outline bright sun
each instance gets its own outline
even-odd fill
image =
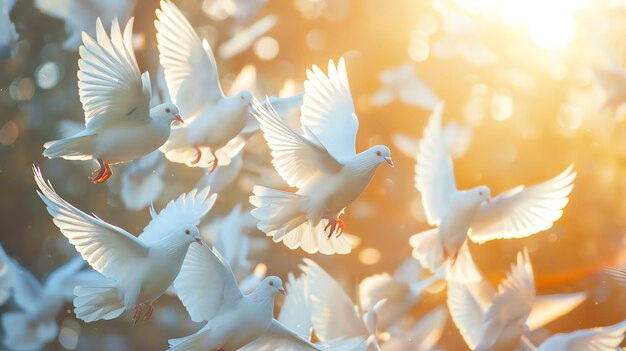
[[[576,20],[573,14],[582,7],[583,0],[454,0],[457,5],[473,13],[479,13],[489,18],[498,18],[515,27],[522,27],[527,30],[531,38],[538,46],[549,49],[557,49],[565,46],[573,40],[576,32]]]

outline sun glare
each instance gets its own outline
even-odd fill
[[[455,0],[455,4],[471,13],[481,14],[488,19],[501,20],[513,27],[525,29],[534,43],[540,47],[548,49],[559,49],[573,41],[576,31],[576,20],[573,14],[582,8],[582,0],[551,0],[547,1],[537,0]]]

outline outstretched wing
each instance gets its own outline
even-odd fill
[[[316,334],[321,341],[325,341],[341,337],[347,338],[359,336],[368,336],[369,334],[363,321],[357,313],[353,302],[335,280],[331,276],[312,260],[308,259],[304,259],[305,264],[300,267],[306,276],[308,288],[311,317],[311,321]]]
[[[221,309],[228,309],[234,306],[243,297],[231,269],[215,249],[211,249],[205,245],[192,244],[189,248],[179,274],[174,282],[175,289],[183,304],[194,322],[208,321],[217,315]]]
[[[137,261],[148,256],[148,247],[127,231],[109,224],[94,216],[87,215],[60,197],[54,190],[49,182],[45,182],[40,170],[34,166],[35,180],[39,188],[38,195],[46,203],[48,211],[53,218],[54,222],[63,234],[89,264],[97,271],[109,278],[119,280],[127,276],[129,267],[133,267]]]
[[[78,77],[79,96],[85,113],[85,123],[90,130],[96,130],[99,126],[118,120],[123,120],[144,123],[150,122],[149,105],[151,94],[151,86],[148,73],[140,74],[139,69],[132,45],[132,29],[134,20],[132,17],[125,28],[123,35],[116,18],[112,21],[111,38],[108,37],[100,19],[96,21],[96,40],[92,39],[89,35],[83,32],[82,36],[83,44],[78,51],[80,55]]]
[[[329,152],[323,145],[314,139],[309,139],[293,131],[277,114],[268,102],[269,109],[264,108],[258,100],[253,99],[253,114],[259,122],[265,138],[272,151],[273,158],[272,162],[277,171],[289,186],[300,188],[312,177],[319,173],[337,173],[343,166]]]
[[[573,165],[570,165],[567,169],[557,176],[545,182],[525,188],[521,186],[511,189],[499,195],[489,202],[482,205],[475,220],[473,221],[469,235],[471,240],[477,243],[483,243],[490,240],[499,239],[521,238],[529,236],[552,227],[554,222],[562,216],[563,209],[568,202],[568,197],[573,188],[573,182],[577,174],[573,170]]]
[[[415,185],[418,191],[421,193],[423,206],[429,225],[438,225],[441,219],[448,207],[450,199],[453,194],[457,189],[453,171],[452,161],[448,153],[443,134],[442,123],[443,103],[439,103],[434,109],[425,128],[423,137],[419,143],[419,147],[415,169]]]
[[[530,314],[535,295],[535,287],[532,267],[529,259],[528,254],[525,250],[524,253],[518,253],[517,262],[512,268],[511,272],[507,274],[505,280],[500,284],[498,293],[494,298],[492,303],[487,309],[484,316],[483,327],[480,345],[484,345],[488,349],[494,347],[502,337],[510,337],[512,333],[520,332],[519,337],[523,331],[517,323],[521,321],[524,323]]]
[[[484,311],[480,303],[473,294],[468,284],[460,283],[451,281],[448,282],[447,303],[452,319],[469,347],[473,350],[477,346],[481,339],[481,333]]]
[[[296,351],[319,350],[323,349],[312,343],[288,328],[278,321],[274,319],[265,333],[252,344],[247,345],[243,350],[246,351],[267,351],[271,350],[284,351]]]
[[[549,338],[537,349],[543,351],[550,351],[554,350],[559,351],[596,351],[615,350],[625,338],[626,328],[626,320],[615,325],[597,328],[580,330],[565,334],[557,334]]]
[[[220,84],[216,62],[207,40],[201,41],[189,22],[175,5],[169,1],[161,1],[161,9],[156,10],[157,21],[155,20],[160,63],[164,68],[165,77],[170,95],[179,108],[182,115],[186,117],[186,122],[195,117],[208,105],[216,103],[223,95],[222,89]]]
[[[194,188],[191,192],[182,194],[175,200],[171,200],[163,210],[155,217],[153,212],[155,208],[151,207],[151,213],[152,219],[149,224],[145,227],[139,238],[142,242],[147,243],[160,239],[164,236],[175,231],[184,225],[192,225],[197,226],[202,218],[212,207],[215,202],[217,195],[215,194],[209,195],[210,191],[210,186],[200,191]]]
[[[356,136],[359,124],[355,111],[347,76],[345,61],[342,56],[336,67],[331,59],[328,65],[328,75],[315,65],[306,72],[308,80],[304,82],[305,93],[301,110],[301,121],[306,136],[311,138],[311,132],[330,153],[334,158],[340,161],[355,155]]]

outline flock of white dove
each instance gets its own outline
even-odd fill
[[[407,261],[394,275],[384,274],[368,277],[359,286],[359,302],[353,302],[334,279],[315,262],[304,258],[299,278],[290,274],[286,284],[277,276],[266,277],[263,267],[252,272],[252,264],[241,266],[239,257],[251,247],[250,238],[235,238],[225,243],[214,237],[210,248],[197,227],[214,204],[220,190],[201,186],[169,202],[159,213],[151,206],[151,220],[138,236],[77,208],[58,195],[36,166],[33,170],[39,194],[55,224],[81,255],[55,271],[42,286],[30,273],[2,252],[0,259],[0,298],[3,302],[11,297],[20,309],[3,313],[4,344],[11,349],[36,349],[59,333],[55,319],[66,300],[73,299],[75,316],[86,322],[115,319],[128,310],[134,324],[151,319],[155,301],[167,291],[178,295],[193,322],[207,322],[195,334],[169,340],[169,350],[430,350],[437,342],[447,317],[444,308],[436,308],[407,331],[394,323],[420,302],[420,294],[434,282],[446,280],[449,313],[471,350],[615,350],[626,336],[626,322],[551,336],[539,345],[534,345],[528,333],[569,312],[586,299],[586,293],[536,296],[532,264],[526,251],[521,252],[497,290],[487,283],[474,264],[467,242],[483,243],[490,240],[523,238],[547,230],[561,217],[576,176],[573,165],[546,182],[527,187],[517,186],[493,198],[487,185],[465,190],[457,189],[448,143],[442,126],[443,102],[435,107],[416,150],[415,185],[421,194],[427,221],[434,228],[410,237],[414,260]],[[158,172],[157,163],[141,158],[159,149],[169,161],[205,168],[210,174],[239,161],[239,152],[251,136],[260,132],[269,146],[274,169],[295,192],[255,185],[249,201],[255,208],[248,214],[239,205],[220,223],[212,223],[212,232],[226,232],[238,227],[254,226],[290,248],[329,255],[350,253],[355,238],[345,233],[341,213],[365,190],[379,165],[394,167],[389,148],[381,144],[357,153],[355,143],[359,123],[349,87],[345,60],[329,61],[326,72],[315,65],[308,71],[303,94],[260,101],[247,89],[226,96],[221,89],[215,58],[207,41],[201,40],[183,14],[170,1],[162,1],[155,21],[160,62],[171,101],[149,108],[153,94],[149,74],[140,72],[132,46],[133,18],[123,29],[114,18],[109,35],[98,18],[94,38],[83,32],[79,55],[79,93],[85,115],[85,126],[78,134],[44,144],[46,157],[73,160],[96,160],[99,166],[89,177],[93,183],[105,183],[113,173],[110,165],[142,159],[146,177]],[[300,107],[300,132],[281,117]],[[273,316],[275,294],[287,295],[277,320]],[[626,273],[616,268],[609,269],[618,281],[626,282]],[[424,279],[420,265],[430,270],[433,275]],[[82,270],[85,262],[94,270]]]

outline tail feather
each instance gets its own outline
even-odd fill
[[[43,145],[45,149],[43,153],[44,156],[50,158],[62,158],[70,160],[87,160],[92,158],[91,154],[93,153],[91,142],[94,136],[93,134],[89,134],[85,135],[77,136],[72,137],[48,142]]]
[[[308,253],[314,253],[318,252],[329,255],[337,253],[346,254],[350,252],[355,243],[351,236],[346,234],[336,237],[328,238],[324,230],[325,224],[322,220],[316,222],[309,220],[306,210],[307,197],[300,195],[259,186],[255,186],[253,190],[254,196],[250,196],[250,201],[256,208],[250,212],[258,221],[257,227],[268,235],[273,237],[274,242],[282,242],[291,249],[301,248]]]
[[[31,320],[26,313],[19,311],[7,311],[2,316],[2,326],[4,333],[4,345],[10,349],[19,350],[34,350],[43,348],[44,345],[55,339],[58,333],[58,326],[55,320]]]
[[[444,264],[446,260],[443,245],[438,233],[438,228],[434,228],[411,236],[410,240],[410,244],[413,248],[413,257],[420,261],[421,265],[427,268],[434,273],[438,271],[440,267]]]
[[[446,262],[446,270],[445,274],[448,281],[454,281],[464,283],[472,283],[479,282],[482,278],[473,260],[467,243],[464,243],[459,250],[457,255],[454,260],[449,258]]]
[[[78,318],[86,322],[91,322],[102,319],[109,320],[117,317],[123,313],[126,309],[118,294],[118,290],[114,287],[93,287],[77,286],[74,290],[75,297],[74,299],[75,313]]]
[[[447,280],[467,283],[480,281],[482,278],[475,265],[468,247],[466,243],[462,245],[457,254],[458,255],[447,257],[441,239],[438,234],[438,228],[434,228],[414,235],[410,238],[410,244],[413,248],[413,257],[420,261],[423,267],[427,267],[432,273],[439,273],[441,268],[445,266],[445,276]]]
[[[168,340],[170,347],[167,351],[188,351],[207,350],[207,336],[210,330],[209,328],[204,328],[194,334],[185,337],[174,339]],[[208,349],[208,350],[213,351],[212,349]]]

